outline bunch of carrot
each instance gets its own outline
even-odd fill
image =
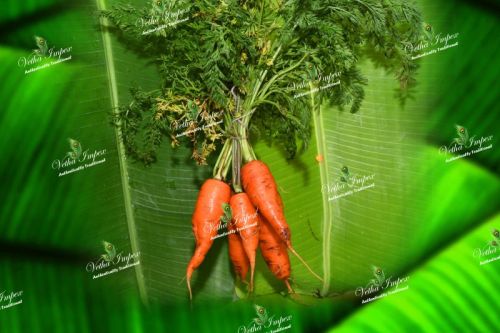
[[[298,254],[292,246],[290,229],[285,218],[283,204],[274,178],[270,170],[265,163],[257,159],[243,133],[236,131],[236,135],[226,141],[214,170],[214,177],[205,181],[201,188],[196,204],[192,220],[193,230],[196,240],[196,248],[187,268],[186,276],[190,299],[192,299],[192,292],[190,282],[193,272],[200,266],[209,250],[220,227],[221,221],[227,222],[229,253],[237,278],[248,285],[249,293],[253,292],[256,255],[259,246],[262,255],[268,267],[275,277],[284,281],[289,292],[293,292],[290,282],[291,267],[288,251],[292,252],[307,268],[317,279],[322,280],[307,264]],[[232,163],[232,188],[223,180],[228,172]],[[230,208],[230,218],[227,220],[227,213],[224,209],[228,204]],[[248,283],[247,276],[250,270],[250,279]],[[245,164],[241,167],[243,159]]]

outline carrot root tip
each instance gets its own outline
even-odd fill
[[[188,278],[185,280],[187,281],[187,285],[189,293],[189,297],[191,301],[192,299],[192,292],[190,283],[190,279]]]
[[[324,281],[319,275],[315,273],[305,261],[295,250],[291,245],[288,245],[289,250],[294,254],[309,271],[309,272],[319,280],[322,282],[324,282]]]
[[[292,294],[294,293],[294,291],[291,286],[287,278],[285,281],[284,279],[284,281],[289,293]]]

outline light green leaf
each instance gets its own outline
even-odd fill
[[[351,332],[359,330],[366,332],[385,332],[389,329],[396,332],[420,331],[425,332],[449,332],[458,330],[466,332],[494,332],[498,330],[499,321],[498,314],[498,292],[491,292],[498,287],[497,280],[500,268],[497,261],[481,265],[479,259],[473,257],[474,249],[482,245],[487,238],[490,230],[500,224],[500,214],[484,223],[444,250],[431,258],[427,262],[410,273],[409,290],[387,297],[365,306],[337,327],[329,332]]]

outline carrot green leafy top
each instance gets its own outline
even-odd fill
[[[399,98],[404,101],[415,82],[416,64],[405,50],[405,45],[416,45],[425,33],[419,13],[411,2],[404,0],[263,0],[246,1],[236,0],[170,1],[156,0],[139,10],[129,5],[117,5],[102,14],[114,25],[114,30],[128,47],[156,62],[161,77],[160,90],[147,92],[137,89],[132,90],[134,101],[121,109],[117,116],[127,151],[132,157],[147,164],[154,162],[162,140],[169,136],[174,147],[186,138],[193,143],[193,158],[200,164],[205,164],[208,157],[229,134],[225,129],[230,118],[240,117],[249,133],[282,147],[290,158],[307,145],[310,135],[311,104],[309,95],[314,93],[315,99],[355,112],[359,110],[367,81],[358,67],[361,59],[366,58],[394,74],[400,85]]]

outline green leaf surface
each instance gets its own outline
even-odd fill
[[[427,125],[429,129],[429,140],[437,145],[449,145],[455,133],[455,124],[460,124],[466,127],[470,134],[478,137],[494,135],[493,145],[498,146],[498,95],[495,91],[496,82],[500,72],[499,66],[495,65],[500,46],[496,43],[492,43],[500,31],[500,25],[495,11],[484,2],[479,7],[477,2],[456,0],[442,3],[437,11],[432,4],[425,5],[423,9],[428,21],[434,25],[436,31],[446,34],[460,33],[458,48],[446,51],[429,57],[425,61],[433,64],[437,70],[428,79],[433,88],[433,92],[428,101],[432,106]],[[471,159],[496,173],[500,172],[498,161],[500,157],[500,151],[496,148],[487,152],[475,155]],[[450,21],[451,15],[457,18]]]
[[[292,278],[295,288],[302,293],[310,295],[320,289],[323,294],[353,290],[371,274],[367,267],[384,264],[384,269],[394,272],[405,270],[410,262],[416,262],[430,252],[424,248],[411,247],[414,234],[425,234],[427,226],[420,223],[420,213],[428,203],[423,196],[440,174],[447,174],[448,168],[439,155],[420,144],[426,133],[424,124],[425,104],[418,103],[430,94],[423,89],[404,110],[399,106],[393,94],[396,84],[393,77],[366,63],[362,68],[370,81],[360,114],[355,115],[324,107],[315,123],[315,137],[306,153],[290,162],[285,159],[280,150],[260,142],[253,142],[258,157],[268,164],[278,184],[283,199],[294,246],[314,270],[326,277],[326,282],[322,284],[315,280],[300,262],[291,254]],[[196,167],[183,147],[176,151],[165,145],[158,162],[148,170],[137,164],[128,164],[130,191],[138,245],[144,255],[142,269],[147,292],[151,298],[168,302],[186,299],[186,288],[182,281],[187,263],[193,250],[190,218],[199,186],[209,175],[209,169]],[[198,301],[231,297],[234,279],[228,262],[225,238],[217,239],[193,282]],[[326,185],[339,182],[342,166],[348,166],[351,173],[357,177],[375,174],[375,187],[340,199],[328,201],[329,195],[323,190]],[[256,277],[256,294],[261,295],[284,290],[284,286],[269,273],[263,262],[259,259]],[[137,61],[133,63],[120,52],[115,52],[117,82],[132,81],[134,71],[143,70]],[[477,209],[496,194],[498,184],[489,182],[487,175],[479,174],[469,182],[476,184],[492,184],[485,187],[483,201],[477,201]],[[434,168],[435,176],[431,177],[421,165],[423,158]],[[442,230],[441,236],[444,240],[453,236],[453,230]],[[424,81],[434,67],[430,65],[420,76]],[[473,221],[464,219],[463,228],[470,226]],[[120,96],[128,96],[124,88],[120,86]],[[119,51],[121,46],[113,42],[112,47]],[[317,154],[324,156],[322,163],[317,160]],[[127,67],[128,72],[124,73],[119,66]],[[439,219],[436,227],[440,227],[443,220]]]
[[[3,60],[0,71],[5,84],[0,93],[0,98],[7,102],[2,112],[0,125],[3,133],[9,133],[9,139],[0,142],[0,148],[7,163],[2,165],[5,188],[11,191],[3,191],[0,197],[4,206],[0,214],[2,221],[10,221],[0,225],[2,238],[21,242],[60,247],[74,246],[76,234],[72,234],[75,230],[66,226],[66,222],[84,213],[81,205],[70,206],[63,204],[69,193],[76,194],[86,186],[82,178],[63,180],[58,179],[56,171],[51,169],[53,160],[63,157],[68,148],[66,138],[63,133],[67,131],[72,121],[70,117],[75,105],[67,98],[77,77],[77,68],[63,64],[33,73],[25,75],[23,69],[17,66],[18,59],[30,52],[1,48],[0,53]],[[68,185],[75,185],[70,193]],[[54,147],[48,150],[44,147]]]
[[[5,139],[0,142],[4,161],[1,166],[2,182],[5,190],[0,195],[2,202],[0,233],[1,242],[7,244],[8,251],[29,251],[36,258],[41,259],[44,253],[56,258],[70,256],[96,258],[101,254],[103,238],[115,244],[120,251],[126,251],[130,246],[124,214],[124,205],[114,131],[109,124],[109,114],[111,107],[107,93],[107,83],[101,37],[96,29],[88,29],[96,24],[95,7],[75,6],[72,11],[52,16],[43,23],[43,36],[51,46],[72,47],[72,59],[28,74],[18,64],[19,58],[29,56],[34,48],[33,31],[40,31],[41,23],[36,21],[19,27],[15,32],[32,41],[32,45],[22,48],[0,47],[2,61],[0,66],[3,82],[0,97],[4,105],[0,119],[0,126]],[[83,152],[91,153],[95,150],[106,150],[105,163],[77,172],[60,176],[52,166],[56,159],[62,160],[73,148],[69,146],[68,138],[79,141]],[[134,285],[134,279],[129,279],[126,272],[116,283],[126,289]],[[79,264],[80,273],[88,277],[84,264]],[[66,28],[69,34],[59,33]]]
[[[0,245],[13,244],[0,260],[0,290],[25,290],[22,306],[0,312],[0,332],[64,332],[123,331],[145,332],[186,331],[215,332],[236,331],[239,326],[255,318],[252,301],[265,306],[272,313],[293,314],[293,332],[324,328],[327,321],[338,321],[354,308],[349,302],[299,294],[300,302],[276,293],[286,288],[270,274],[260,258],[256,279],[257,299],[233,302],[234,279],[224,238],[218,239],[193,281],[196,300],[194,313],[186,309],[187,293],[183,276],[195,244],[191,230],[191,215],[199,187],[210,174],[210,169],[193,165],[188,146],[173,150],[165,143],[156,163],[150,169],[126,160],[127,178],[119,167],[123,154],[117,147],[115,129],[108,123],[114,104],[109,93],[109,68],[95,14],[96,4],[91,2],[72,11],[62,11],[41,21],[25,22],[2,39],[0,73],[2,77],[0,127],[3,134],[0,144],[3,159],[0,222]],[[339,331],[437,331],[497,331],[498,261],[480,267],[472,256],[473,249],[487,242],[492,227],[498,227],[499,217],[479,225],[496,214],[500,179],[492,172],[498,164],[497,148],[474,158],[445,163],[437,147],[453,139],[455,122],[466,125],[473,134],[495,134],[495,103],[499,97],[490,91],[496,74],[491,62],[499,46],[491,42],[498,24],[489,15],[457,5],[457,1],[424,7],[443,31],[463,30],[464,47],[426,58],[419,82],[428,82],[402,111],[393,98],[394,78],[368,65],[363,66],[369,78],[366,99],[358,116],[323,107],[317,123],[322,123],[306,153],[289,163],[278,149],[254,141],[257,155],[269,165],[280,188],[295,248],[317,272],[330,277],[324,285],[315,280],[295,257],[291,256],[294,287],[302,294],[312,294],[316,289],[338,293],[364,285],[372,278],[371,265],[381,265],[389,275],[411,272],[411,291],[362,307],[339,327]],[[119,104],[130,102],[129,87],[135,85],[148,89],[159,88],[155,68],[111,39]],[[80,251],[90,258],[101,256],[103,239],[115,245],[118,251],[130,251],[134,241],[142,254],[139,276],[133,269],[96,281],[85,270],[85,262],[71,260]],[[74,60],[26,76],[17,65],[18,58],[33,51],[33,34],[44,36],[52,46],[74,46]],[[76,139],[86,148],[107,148],[107,163],[77,174],[58,178],[50,163],[69,152],[68,138]],[[375,174],[375,188],[323,204],[322,186],[343,176],[341,167],[348,165],[350,174]],[[10,22],[56,3],[50,1],[9,2],[0,22]],[[52,250],[53,258],[69,257],[74,266],[48,264],[36,251],[29,252],[30,262],[18,263],[16,254],[26,253],[26,245]],[[135,293],[138,275],[152,306],[146,310]],[[446,26],[454,10],[465,19],[457,26]],[[454,75],[447,85],[442,81],[450,72]],[[133,214],[134,224],[128,222],[126,210]],[[125,194],[123,185],[131,192],[129,200]],[[463,79],[472,72],[474,80]],[[468,91],[474,99],[465,100]],[[319,151],[324,162],[316,160]]]
[[[53,8],[56,5],[64,3],[62,0],[26,0],[24,1],[9,1],[3,4],[2,5],[2,10],[0,13],[0,24],[13,20],[28,16],[38,12]]]
[[[491,228],[498,228],[500,221],[500,216],[498,215],[492,219],[486,221],[444,250],[431,257],[426,263],[418,267],[410,273],[409,290],[398,294],[392,295],[365,306],[329,332],[350,332],[360,330],[364,332],[385,332],[389,329],[399,332],[449,332],[453,331],[476,332],[496,332],[500,321],[498,314],[498,292],[492,292],[498,287],[497,280],[500,269],[497,261],[482,265],[478,259],[473,257],[474,250],[479,247],[483,247],[490,237]]]

